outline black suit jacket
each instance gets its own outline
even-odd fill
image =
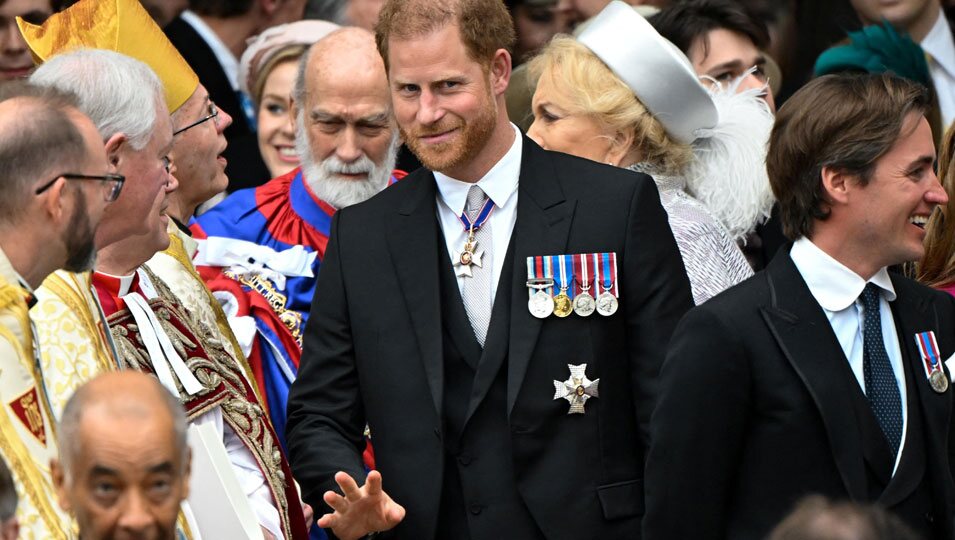
[[[647,466],[647,514],[644,521],[644,539],[761,539],[789,512],[800,497],[812,493],[863,502],[874,502],[868,489],[862,430],[853,406],[853,393],[862,394],[822,307],[818,305],[785,249],[759,274],[690,311],[677,328],[661,377],[661,398],[652,420],[652,441]],[[929,385],[914,338],[916,332],[935,331],[943,361],[955,351],[955,303],[950,296],[892,274],[897,300],[891,303],[903,359],[908,365],[909,417],[920,414],[922,434],[909,430],[897,476],[877,500],[916,528],[937,527],[936,538],[952,539],[953,490],[951,470],[952,389],[938,395]],[[904,466],[911,436],[923,436],[925,457],[923,472],[909,477]],[[926,488],[935,503],[916,512],[896,509],[919,488]]]
[[[250,126],[242,109],[238,97],[213,51],[192,26],[178,16],[164,28],[164,32],[186,61],[198,76],[201,84],[205,87],[214,103],[232,117],[233,123],[223,132],[229,145],[223,155],[227,159],[226,173],[229,178],[228,192],[260,185],[269,180],[271,176],[260,154],[254,126]]]
[[[506,371],[506,414],[517,486],[531,515],[549,539],[633,537],[639,535],[639,520],[643,512],[643,472],[648,423],[656,390],[656,378],[672,328],[692,303],[688,282],[653,181],[649,177],[546,150],[524,137],[516,223],[510,243],[513,250],[512,282],[499,284],[497,309],[510,310],[506,336],[497,346],[489,342],[472,387],[468,416],[481,404],[498,372],[484,367],[495,363]],[[386,491],[408,511],[394,535],[415,540],[433,538],[440,504],[445,455],[442,412],[445,396],[439,268],[451,262],[440,238],[436,212],[436,184],[431,172],[422,168],[365,203],[343,209],[335,217],[308,324],[301,367],[289,399],[288,445],[293,469],[308,503],[323,511],[322,492],[336,488],[332,477],[338,469],[364,479],[361,457],[364,422],[370,424],[378,469],[382,472]],[[535,319],[527,310],[526,260],[528,256],[616,251],[621,282],[620,310],[613,316]],[[569,415],[566,400],[554,400],[554,381],[568,378],[568,364],[584,364],[591,379],[600,377],[599,398],[588,401],[584,415]]]

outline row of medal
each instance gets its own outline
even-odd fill
[[[616,253],[615,252],[527,257],[528,275],[527,285],[529,293],[528,308],[532,316],[543,319],[553,315],[560,317],[567,317],[573,313],[586,318],[595,312],[603,316],[612,316],[619,308],[619,287],[617,281],[617,261]]]

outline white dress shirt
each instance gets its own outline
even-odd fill
[[[192,11],[186,10],[181,14],[181,18],[193,28],[207,44],[215,55],[234,91],[238,91],[240,87],[238,83],[239,61],[229,48],[208,24]]]
[[[947,129],[955,119],[955,43],[951,29],[944,13],[939,9],[938,17],[932,28],[920,44],[923,49],[930,57],[928,63],[930,73],[940,108],[943,130]]]
[[[865,393],[863,361],[863,323],[864,311],[860,296],[867,283],[873,283],[880,288],[880,317],[885,348],[898,384],[901,398],[903,425],[902,437],[893,472],[897,469],[905,445],[907,426],[907,407],[905,378],[899,339],[889,302],[894,301],[897,297],[886,268],[880,269],[868,282],[819,248],[804,236],[794,243],[790,255],[797,269],[805,281],[812,295],[824,311],[861,389]]]
[[[517,193],[522,155],[522,136],[517,127],[512,124],[515,134],[515,139],[507,153],[476,183],[494,203],[495,207],[487,221],[491,228],[493,253],[485,254],[481,264],[487,265],[487,257],[491,255],[492,278],[489,305],[493,305],[499,279],[502,272],[505,257],[516,219]],[[447,245],[448,255],[453,264],[456,254],[461,252],[468,236],[460,217],[465,208],[468,190],[474,184],[457,180],[438,172],[434,172],[438,190],[436,211]],[[463,293],[464,280],[469,278],[461,276],[457,278],[459,289]]]

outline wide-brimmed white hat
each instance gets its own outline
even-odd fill
[[[614,0],[589,22],[587,28],[576,38],[608,66],[634,93],[674,140],[688,144],[697,139],[697,130],[714,128],[719,119],[717,109],[707,90],[703,87],[685,54],[658,33],[645,18],[635,12],[631,6],[619,0]]]

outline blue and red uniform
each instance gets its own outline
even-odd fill
[[[230,293],[235,298],[239,316],[251,315],[255,322],[256,335],[248,358],[262,394],[266,399],[270,417],[284,447],[287,402],[289,389],[297,374],[301,353],[303,333],[310,309],[317,277],[327,244],[334,208],[317,197],[304,181],[300,168],[258,187],[237,191],[194,221],[190,228],[200,245],[196,258],[197,268],[211,290]],[[261,252],[248,256],[244,252],[261,251],[256,246],[264,246],[279,257],[290,250],[297,251],[295,261],[310,261],[297,266],[298,272],[270,271],[267,259],[272,254],[265,253],[265,272],[254,270],[262,270]],[[204,241],[210,238],[236,240],[230,248],[231,265],[205,264]],[[392,183],[406,174],[400,171],[394,171]]]

